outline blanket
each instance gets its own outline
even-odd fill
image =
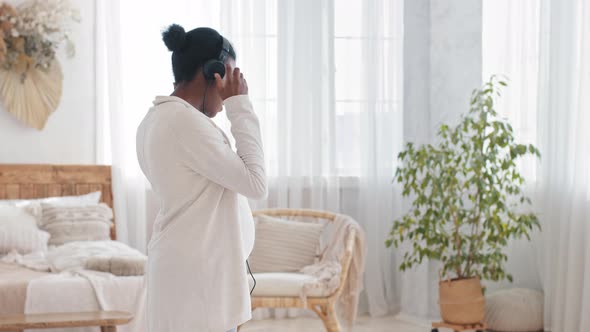
[[[304,285],[301,295],[304,301],[310,289],[320,287],[328,289],[330,293],[336,291],[340,284],[341,268],[341,261],[345,252],[346,240],[351,231],[355,230],[354,247],[350,267],[348,271],[346,281],[342,293],[339,298],[339,306],[340,316],[344,317],[349,330],[351,328],[357,315],[359,295],[363,288],[363,278],[367,248],[366,247],[364,231],[356,221],[350,217],[345,215],[337,215],[335,222],[336,228],[334,231],[332,241],[326,246],[319,262],[303,268],[300,272],[315,277],[314,281]]]
[[[116,272],[128,272],[126,270],[136,271],[142,269],[147,257],[140,252],[120,242],[110,241],[86,241],[72,242],[56,247],[51,247],[48,252],[38,252],[22,255],[14,251],[10,253],[1,259],[2,262],[17,264],[38,271],[60,273],[58,272],[79,270],[94,266],[100,271],[105,272],[115,272],[114,274],[120,274]],[[99,261],[110,262],[114,257],[118,264],[113,265],[109,264],[108,269],[102,264],[87,264]],[[111,267],[117,271],[110,271]]]

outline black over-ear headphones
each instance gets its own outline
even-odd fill
[[[230,52],[230,44],[228,40],[222,36],[220,36],[222,40],[222,47],[217,58],[206,61],[203,66],[203,74],[206,80],[209,82],[216,80],[214,74],[219,74],[223,79],[226,73],[225,66],[225,62]],[[206,105],[207,90],[210,84],[206,84],[201,108],[201,113],[208,115],[205,109]]]
[[[203,73],[206,80],[215,80],[214,74],[217,73],[223,78],[225,74],[225,62],[230,52],[230,44],[228,40],[221,35],[222,41],[222,47],[219,54],[216,59],[211,59],[205,62],[203,66]]]

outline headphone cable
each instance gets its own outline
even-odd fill
[[[256,285],[256,281],[251,270],[249,266],[248,260],[246,260],[246,263],[248,271],[250,274],[253,280],[253,286],[251,290],[250,291],[250,295],[252,295],[254,288],[255,290]]]
[[[206,115],[207,115],[205,108],[205,104],[207,93],[208,88],[210,83],[207,79],[206,81],[206,85],[203,98],[202,106],[202,110],[201,112]]]

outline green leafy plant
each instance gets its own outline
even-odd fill
[[[512,276],[503,269],[508,256],[503,251],[509,239],[527,237],[530,241],[530,233],[535,228],[541,229],[535,213],[523,211],[532,203],[523,192],[524,179],[517,167],[516,161],[527,154],[540,158],[540,152],[535,146],[516,143],[513,129],[507,121],[499,117],[494,108],[494,98],[499,97],[501,88],[507,84],[493,76],[488,83],[473,92],[469,111],[455,128],[443,124],[438,131],[438,143],[419,146],[409,143],[398,157],[402,165],[396,171],[395,180],[403,186],[403,196],[412,199],[411,208],[404,216],[395,221],[386,245],[398,247],[405,241],[411,241],[412,247],[405,255],[399,269],[403,271],[421,263],[424,258],[438,260],[442,263],[441,278],[469,278],[477,276],[484,279],[496,281],[506,279],[512,281]]]

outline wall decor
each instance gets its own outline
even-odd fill
[[[65,45],[68,57],[72,57],[75,53],[75,48],[70,38],[70,27],[72,23],[80,21],[79,12],[66,0],[28,0],[15,7],[5,3],[0,4],[0,101],[6,110],[28,126],[41,130],[45,127],[48,118],[58,107],[62,92],[62,85],[63,75],[56,54],[61,45]]]

